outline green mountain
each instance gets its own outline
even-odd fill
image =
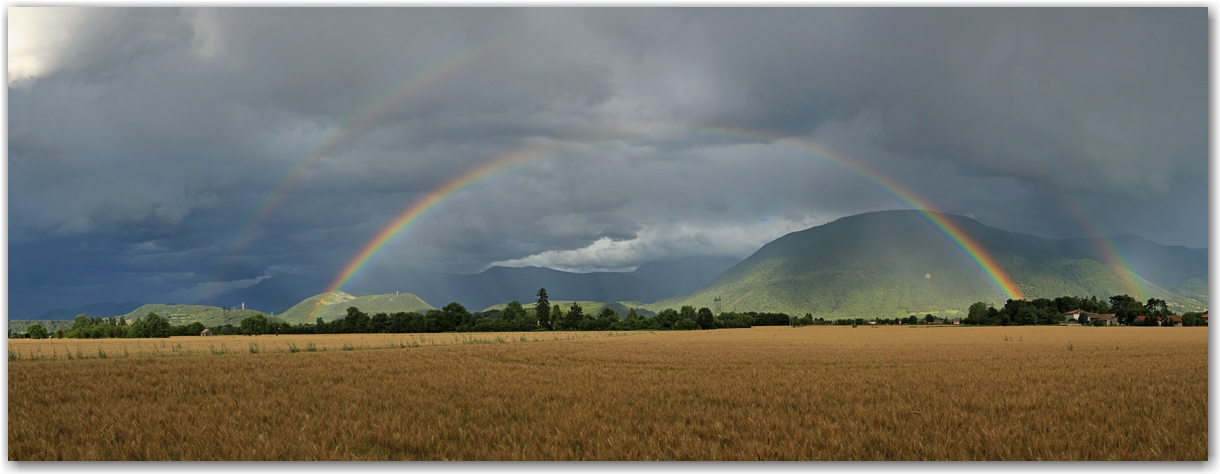
[[[197,321],[207,326],[212,327],[230,324],[236,326],[240,325],[242,319],[263,313],[255,310],[227,309],[215,306],[195,305],[181,305],[145,304],[126,314],[121,315],[129,321],[133,321],[150,313],[155,313],[168,319],[171,325],[185,325]]]
[[[686,305],[714,308],[714,298],[721,297],[721,310],[785,312],[791,314],[811,313],[816,317],[893,317],[926,312],[962,311],[978,300],[1001,306],[1007,298],[976,262],[915,211],[882,211],[842,218],[828,224],[788,234],[768,244],[697,291],[645,306],[654,311]],[[1100,262],[1097,239],[1050,239],[996,229],[963,216],[937,214],[958,226],[1006,271],[1027,299],[1069,295],[1106,297],[1124,293],[1143,299],[1154,297],[1166,300],[1175,311],[1206,309],[1206,250],[1163,251],[1165,247],[1146,241],[1138,242],[1146,267],[1156,266],[1156,280],[1173,287],[1167,289],[1127,269],[1114,269]],[[1156,256],[1179,259],[1153,266]]]
[[[422,313],[435,308],[411,293],[356,296],[340,291],[334,291],[313,296],[302,301],[278,316],[290,324],[314,323],[318,316],[329,322],[346,317],[346,309],[353,306],[370,315],[378,313],[417,312]]]

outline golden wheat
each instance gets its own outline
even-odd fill
[[[102,340],[9,341],[9,384],[9,460],[185,459],[290,460],[370,459],[612,460],[629,459],[721,460],[796,459],[830,460],[1207,459],[1207,328],[1062,328],[773,327],[691,332],[331,335]]]

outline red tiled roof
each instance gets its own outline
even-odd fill
[[[1090,319],[1099,320],[1104,320],[1102,321],[1113,319],[1117,314],[1094,314],[1090,316]]]

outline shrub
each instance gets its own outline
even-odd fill
[[[35,323],[27,326],[27,332],[32,339],[42,339],[47,338],[48,334],[47,330],[39,323]]]

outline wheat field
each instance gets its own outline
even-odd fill
[[[977,327],[761,327],[748,329],[682,332],[431,334],[187,337],[164,340],[9,340],[9,460],[1207,460],[1207,329],[1203,328]]]

